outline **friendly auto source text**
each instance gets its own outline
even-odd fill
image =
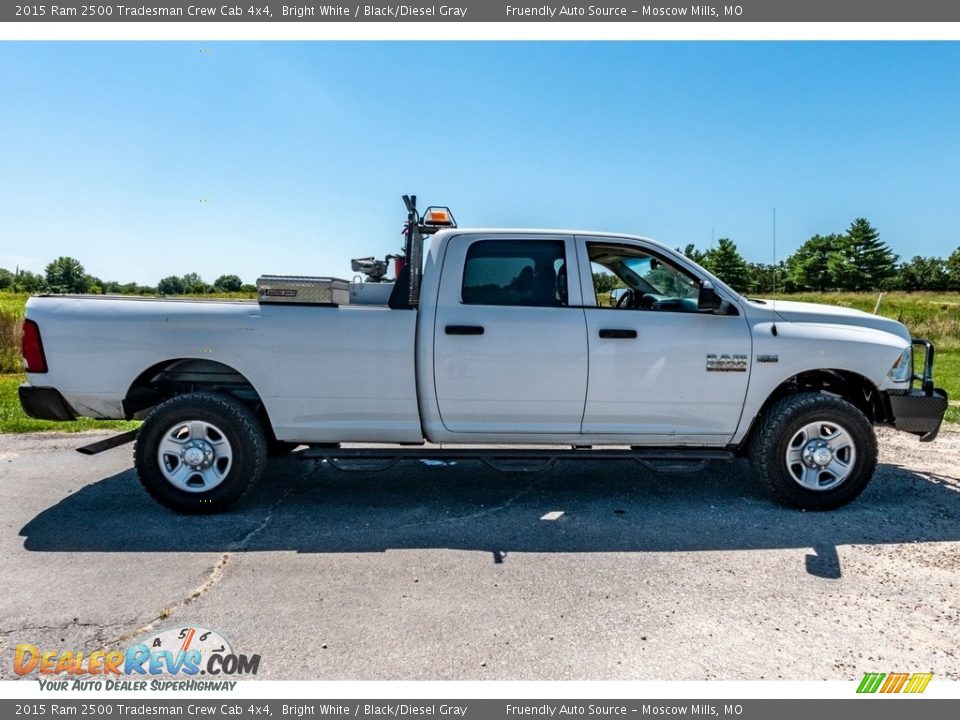
[[[534,18],[601,17],[682,17],[711,18],[718,19],[722,17],[733,18],[742,16],[743,8],[739,5],[690,5],[662,6],[646,5],[631,9],[621,6],[561,4],[563,5],[545,5],[533,7],[506,5],[506,16],[513,18],[529,17]]]

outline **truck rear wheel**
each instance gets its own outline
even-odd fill
[[[750,453],[754,467],[777,500],[788,506],[810,510],[825,510],[842,506],[857,497],[872,479],[877,461],[876,439],[871,423],[861,411],[843,399],[818,393],[801,393],[784,397],[775,403],[761,420],[762,424],[751,442]]]
[[[175,397],[156,407],[145,420],[139,432],[134,451],[135,466],[141,482],[149,494],[161,504],[180,513],[205,514],[220,512],[238,500],[256,483],[263,471],[267,453],[266,442],[256,417],[248,408],[229,396],[206,392],[196,392]]]

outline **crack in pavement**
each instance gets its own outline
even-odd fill
[[[233,553],[244,550],[248,547],[254,537],[264,531],[270,524],[277,509],[287,498],[294,491],[294,485],[284,491],[280,498],[271,505],[261,522],[253,528],[237,541],[231,545],[229,550],[225,553],[223,557],[227,557]],[[312,473],[308,473],[297,481],[302,481]]]
[[[543,483],[535,481],[522,488],[515,494],[499,504],[463,515],[458,515],[453,517],[449,517],[426,523],[409,524],[400,526],[401,528],[422,525],[432,525],[471,520],[495,513],[508,507],[523,497],[529,494],[539,487]]]
[[[418,527],[428,527],[472,520],[492,514],[509,507],[517,501],[539,488],[542,482],[538,480],[530,483],[502,502],[492,506],[461,515],[450,516],[434,520],[406,523],[390,526],[390,530],[399,530]],[[335,531],[317,535],[318,538],[335,537],[340,537],[348,535],[358,535],[373,532],[382,532],[382,527],[371,527],[367,526],[353,529],[339,528]]]
[[[0,653],[5,652],[9,644],[9,638],[13,635],[27,632],[62,631],[73,628],[95,628],[94,639],[96,645],[101,646],[105,643],[103,639],[106,629],[102,623],[90,622],[81,622],[76,617],[72,621],[54,625],[32,625],[28,624],[9,629],[0,629]],[[4,668],[0,667],[0,680],[7,680],[7,675]]]
[[[215,587],[223,578],[227,567],[235,553],[245,550],[256,536],[264,531],[272,521],[276,510],[302,482],[315,471],[311,470],[305,474],[297,478],[268,509],[262,520],[255,526],[235,542],[231,544],[226,552],[222,553],[219,559],[208,572],[203,582],[183,598],[170,607],[165,608],[155,617],[148,622],[123,634],[114,640],[102,644],[102,649],[114,647],[156,628],[158,624],[198,599]]]
[[[0,636],[7,636],[14,633],[29,631],[58,630],[64,630],[70,627],[95,627],[99,628],[103,625],[99,623],[82,623],[75,619],[73,621],[63,623],[56,625],[26,625],[8,630],[4,629],[0,629]]]

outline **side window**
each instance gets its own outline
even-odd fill
[[[588,248],[598,307],[609,307],[689,312],[696,312],[698,308],[699,282],[686,272],[657,256],[635,247],[589,243]]]
[[[466,255],[461,295],[464,304],[554,307],[567,306],[567,274],[564,242],[556,240],[482,240],[471,244]]]
[[[597,305],[601,307],[616,307],[618,302],[623,298],[628,289],[623,280],[606,267],[596,262],[591,262],[591,269]]]

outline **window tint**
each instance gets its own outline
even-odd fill
[[[563,241],[548,240],[536,241],[514,241],[486,240],[473,243],[468,249],[465,264],[462,291],[462,301],[467,304],[530,306],[567,306],[566,264]]]

